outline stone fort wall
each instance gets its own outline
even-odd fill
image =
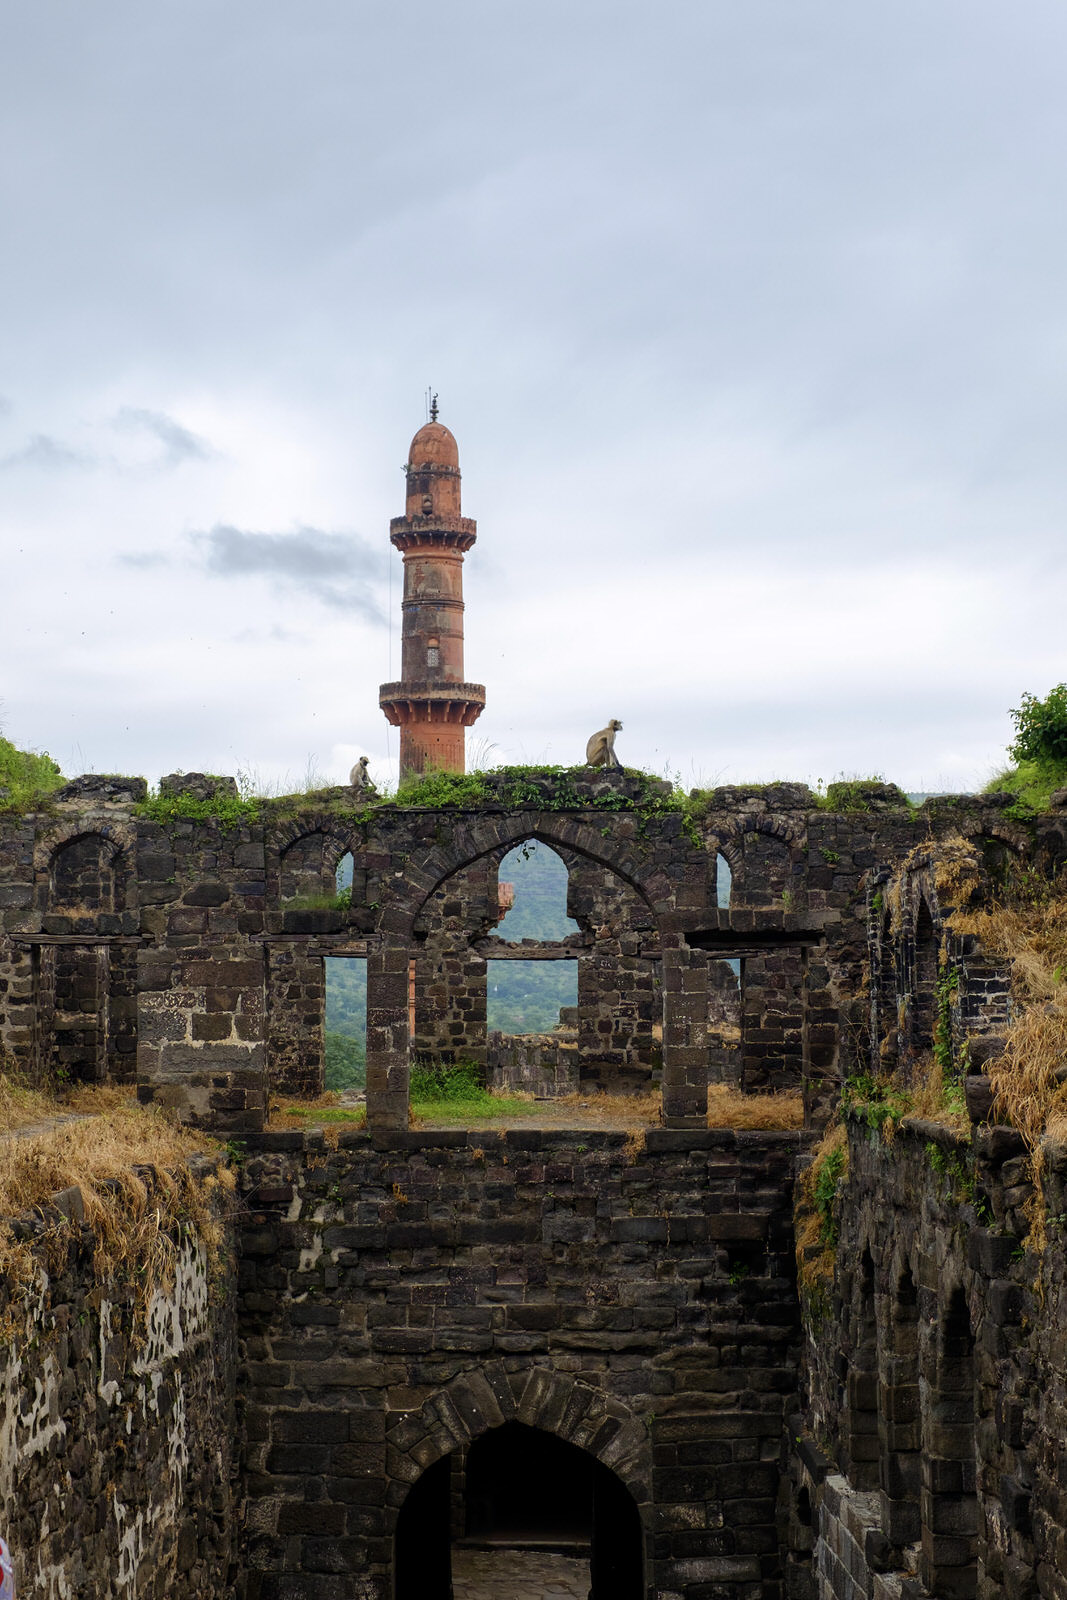
[[[1067,1464],[1061,1445],[1064,1414],[1061,1167],[1050,1150],[1045,1175],[1051,1244],[1043,1266],[1026,1259],[1026,1169],[1013,1132],[993,1124],[978,1042],[995,1039],[1010,1014],[1009,976],[948,922],[939,852],[959,839],[978,856],[984,894],[1007,860],[1049,871],[1067,859],[1063,812],[1020,824],[1007,797],[958,797],[913,810],[888,786],[865,786],[855,810],[828,812],[801,786],[716,790],[683,816],[632,775],[587,775],[561,808],[550,775],[518,807],[360,808],[346,791],[242,813],[224,780],[171,779],[172,816],[146,810],[141,780],[78,779],[40,816],[0,819],[0,1038],[26,1073],[135,1080],[141,1097],[245,1142],[238,1334],[243,1439],[240,1512],[218,1473],[188,1480],[218,1514],[183,1545],[145,1542],[139,1571],[158,1559],[176,1594],[246,1594],[250,1600],[391,1600],[395,1524],[412,1486],[500,1421],[523,1420],[587,1449],[620,1482],[641,1516],[644,1585],[655,1600],[784,1600],[784,1596],[1064,1596]],[[486,1047],[476,996],[500,858],[531,836],[571,861],[591,1017],[607,1023],[600,1084],[638,1070],[661,1073],[665,1125],[634,1151],[610,1133],[410,1134],[406,1126],[408,1054],[440,1004],[464,1050]],[[791,1194],[796,1170],[847,1078],[917,1057],[947,1004],[954,1037],[973,1041],[967,1096],[977,1133],[963,1152],[935,1128],[903,1128],[893,1149],[853,1126],[830,1287],[822,1300],[798,1296],[792,1274]],[[322,962],[330,954],[363,954],[369,963],[368,1130],[326,1146],[319,1136],[262,1132],[269,1090],[321,1084]],[[726,1070],[744,1090],[801,1089],[809,1130],[788,1136],[707,1131],[707,1079]],[[181,1520],[159,1462],[167,1434],[130,1389],[148,1527],[174,1529]],[[742,964],[736,1067],[715,1054],[723,1004],[712,973],[723,959]],[[229,1417],[211,1356],[191,1340],[187,1359],[204,1413]],[[649,976],[659,997],[662,1062],[642,1060],[641,1025]],[[345,853],[354,858],[352,907],[319,906]],[[80,1433],[107,1463],[118,1446],[87,1414]],[[240,1524],[233,1569],[221,1577],[226,1518]],[[718,905],[718,856],[734,873],[730,907]],[[937,984],[947,962],[957,977],[948,1000]],[[105,1537],[91,1560],[114,1558]]]
[[[236,1558],[236,1393],[237,1373],[235,1239],[232,1221],[220,1210],[221,1253],[214,1259],[193,1234],[179,1242],[175,1275],[141,1306],[138,1291],[153,1263],[132,1260],[127,1277],[101,1272],[94,1263],[95,1239],[84,1219],[80,1190],[60,1194],[55,1206],[9,1224],[32,1252],[17,1282],[5,1275],[0,1293],[0,1490],[4,1535],[13,1551],[19,1596],[39,1600],[215,1600],[232,1592]]]

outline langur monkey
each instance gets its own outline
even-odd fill
[[[348,784],[359,792],[370,794],[376,793],[376,787],[368,772],[368,759],[365,755],[360,757],[357,763],[351,770]]]
[[[587,742],[586,753],[586,764],[592,767],[601,766],[618,769],[622,767],[616,756],[614,748],[616,733],[622,729],[622,722],[612,718],[606,727],[593,734]]]

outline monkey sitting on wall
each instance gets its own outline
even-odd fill
[[[376,785],[369,775],[368,770],[368,759],[365,755],[360,757],[357,763],[351,770],[349,778],[349,785],[358,792],[369,796],[377,794]]]
[[[615,754],[614,746],[616,733],[622,729],[622,722],[612,718],[606,727],[593,734],[587,742],[586,753],[586,764],[592,767],[603,766],[607,768],[621,769],[621,764]]]

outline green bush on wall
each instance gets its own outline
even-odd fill
[[[1009,754],[1016,761],[1067,766],[1067,683],[1060,683],[1053,688],[1045,699],[1041,700],[1027,693],[1023,693],[1021,706],[1010,711],[1016,726],[1016,738],[1009,747]]]

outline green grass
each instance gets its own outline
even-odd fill
[[[470,1063],[460,1063],[453,1066],[441,1066],[412,1063],[410,1079],[410,1102],[416,1118],[425,1121],[456,1123],[483,1122],[499,1117],[529,1113],[531,1103],[521,1099],[493,1094],[482,1085],[480,1068]]]
[[[278,1108],[281,1115],[304,1119],[309,1124],[329,1123],[362,1126],[366,1119],[365,1106],[361,1105],[353,1107],[337,1106],[306,1105],[298,1103],[285,1103]]]
[[[223,790],[208,800],[200,799],[189,793],[167,794],[153,794],[133,807],[135,815],[162,824],[185,821],[204,822],[215,821],[228,828],[257,823],[260,817],[260,802],[257,798],[247,799],[237,794]]]
[[[22,812],[33,810],[66,781],[60,771],[58,764],[46,753],[37,753],[18,750],[10,741],[0,737],[0,792],[0,808],[0,812]]]
[[[483,1123],[503,1117],[530,1115],[531,1101],[491,1093],[482,1085],[480,1068],[470,1063],[442,1066],[413,1063],[410,1078],[410,1099],[412,1112],[417,1122],[460,1125]],[[340,1124],[357,1127],[365,1125],[367,1109],[362,1105],[352,1107],[313,1105],[290,1102],[278,1107],[280,1116],[298,1119],[310,1126],[322,1124]]]
[[[1018,805],[1025,813],[1039,813],[1048,809],[1050,795],[1057,789],[1067,788],[1067,764],[1051,761],[1024,760],[1013,766],[1000,770],[985,786],[983,793],[1012,793],[1018,796]]]

